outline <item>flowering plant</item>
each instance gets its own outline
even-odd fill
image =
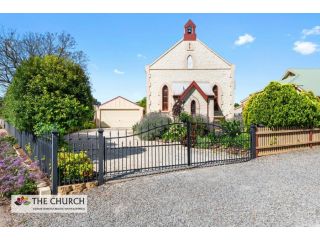
[[[9,142],[3,141],[3,137],[0,137],[0,196],[9,196],[13,194],[34,194],[37,189],[36,180],[42,178],[42,175],[40,171],[37,171],[36,163],[32,162],[29,166],[25,162],[26,159],[21,157],[17,156],[13,149],[13,146]]]

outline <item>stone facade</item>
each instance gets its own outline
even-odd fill
[[[179,97],[191,82],[196,82],[207,96],[207,100],[202,96],[197,89],[192,89],[187,98],[183,99],[183,107],[184,111],[191,113],[191,101],[195,99],[196,105],[196,112],[209,118],[211,122],[214,118],[214,114],[220,112],[225,118],[229,119],[234,116],[234,90],[235,86],[234,81],[234,65],[228,62],[210,49],[203,43],[195,37],[195,26],[190,20],[185,26],[185,31],[187,31],[189,23],[193,29],[194,37],[186,37],[186,33],[183,39],[178,42],[154,62],[146,67],[147,97],[147,113],[152,112],[165,112],[172,115],[172,108]],[[163,101],[162,90],[164,86],[168,86],[168,110],[164,110],[162,105]],[[220,111],[214,111],[214,101],[217,101]],[[218,96],[214,96],[213,89],[215,85],[218,87]]]

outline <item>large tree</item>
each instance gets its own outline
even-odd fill
[[[52,55],[42,57],[33,57],[28,60],[22,62],[17,69],[12,82],[7,91],[4,98],[4,118],[20,130],[32,131],[38,135],[49,132],[55,128],[59,130],[62,134],[80,129],[93,119],[93,99],[89,79],[79,64],[75,63],[71,60]]]
[[[87,60],[85,54],[81,51],[76,51],[76,41],[71,35],[64,32],[60,33],[35,33],[29,32],[22,35],[17,34],[17,32],[13,30],[7,31],[3,29],[0,33],[0,90],[5,91],[10,84],[18,66],[22,63],[21,62],[35,56],[43,57],[47,55],[55,55],[60,58],[68,58],[79,64],[84,68]]]
[[[243,113],[244,122],[248,128],[251,124],[262,124],[268,127],[320,127],[320,100],[312,92],[298,91],[297,87],[291,84],[281,84],[278,82],[271,82],[264,90],[251,96],[247,103],[245,105]]]

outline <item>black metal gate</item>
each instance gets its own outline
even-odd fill
[[[131,133],[127,130],[105,133],[104,170],[104,174],[107,179],[119,178],[139,174],[143,174],[190,167],[212,165],[228,164],[251,160],[251,140],[250,133],[245,131],[231,132],[224,130],[218,125],[206,123],[195,124],[189,123],[176,122],[150,127],[136,134]]]

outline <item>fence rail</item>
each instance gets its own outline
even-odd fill
[[[320,128],[311,128],[313,129],[305,128],[273,128],[273,129],[266,127],[256,127],[256,156],[262,156],[276,154],[296,150],[309,148],[320,145]]]
[[[41,137],[38,137],[33,134],[29,132],[23,131],[18,130],[7,122],[3,121],[3,128],[7,131],[9,135],[13,136],[17,141],[19,146],[25,151],[32,160],[37,161],[40,169],[50,177],[51,175],[52,150],[51,137],[50,135],[46,135]]]
[[[19,144],[32,159],[39,161],[39,166],[50,177],[53,195],[57,193],[58,186],[95,181],[101,184],[106,180],[138,175],[148,173],[155,173],[160,171],[186,168],[190,167],[216,165],[236,163],[247,161],[255,157],[253,149],[255,136],[255,131],[248,132],[242,131],[233,135],[223,129],[218,125],[207,123],[203,123],[196,125],[190,122],[184,123],[180,122],[166,123],[155,126],[149,126],[145,129],[137,133],[119,132],[108,134],[102,130],[87,132],[79,132],[60,137],[56,131],[47,136],[37,137],[31,133],[21,132],[5,121],[4,125],[8,133],[16,138]],[[169,129],[173,129],[170,134]]]

